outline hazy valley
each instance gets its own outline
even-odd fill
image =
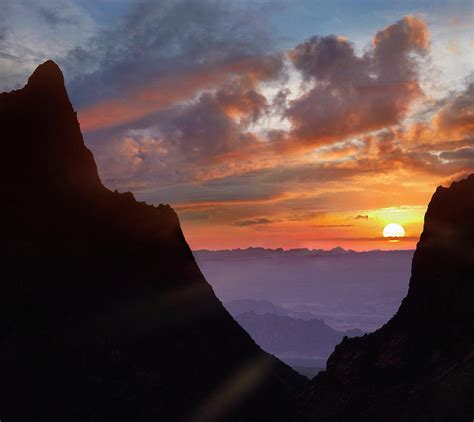
[[[334,329],[342,331],[358,329],[368,333],[380,327],[394,315],[407,291],[410,274],[413,251],[393,251],[389,252],[375,251],[361,253],[337,249],[332,252],[301,250],[286,251],[251,248],[246,250],[216,251],[194,251],[198,264],[220,300],[225,304],[239,299],[266,300],[287,310],[295,316],[322,319]]]

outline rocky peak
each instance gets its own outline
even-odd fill
[[[409,311],[432,318],[456,318],[474,314],[474,307],[472,303],[474,296],[474,281],[467,275],[474,274],[474,225],[472,221],[474,214],[474,173],[467,178],[457,182],[453,182],[450,188],[438,187],[428,207],[425,217],[424,229],[419,242],[413,259],[412,270],[412,276],[408,295],[400,312]]]
[[[53,60],[48,60],[42,64],[37,67],[28,80],[27,86],[31,89],[37,88],[40,89],[47,89],[45,88],[53,89],[64,88],[64,78],[61,70],[57,64]]]
[[[84,143],[76,113],[71,105],[65,86],[62,72],[53,61],[47,61],[38,67],[29,79],[27,84],[23,89],[0,95],[0,127],[3,139],[9,140],[3,144],[5,160],[1,171],[5,173],[3,181],[15,173],[18,185],[23,185],[24,189],[47,192],[53,190],[65,192],[75,191],[89,192],[103,189],[92,154]],[[19,189],[10,183],[5,187],[11,189],[10,195],[16,195]]]

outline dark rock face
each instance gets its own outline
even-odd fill
[[[328,360],[327,371],[318,375],[307,390],[297,398],[303,410],[297,420],[339,421],[473,421],[474,415],[474,173],[467,178],[446,188],[439,187],[431,200],[425,218],[424,230],[414,256],[409,291],[396,315],[378,331],[366,336],[343,341]]]
[[[46,62],[37,69],[22,90],[0,94],[0,129],[3,153],[1,181],[3,199],[1,210],[2,229],[0,283],[0,419],[7,421],[95,421],[256,420],[261,419],[288,420],[291,410],[288,398],[303,379],[288,367],[259,349],[224,309],[203,277],[182,234],[177,216],[168,205],[155,207],[136,201],[131,193],[110,192],[100,181],[92,154],[84,145],[76,115],[69,101],[61,72],[53,62]]]

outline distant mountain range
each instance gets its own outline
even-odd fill
[[[315,315],[309,312],[299,312],[276,305],[271,302],[264,300],[258,300],[243,299],[239,300],[235,300],[223,303],[225,307],[232,316],[236,317],[241,314],[249,312],[259,315],[270,314],[285,316],[298,319],[307,320],[316,319]]]
[[[237,259],[248,258],[281,257],[325,257],[346,255],[353,254],[364,256],[400,254],[413,254],[414,250],[380,250],[376,249],[367,251],[357,251],[350,249],[345,249],[341,247],[336,247],[328,250],[322,249],[295,248],[291,249],[274,248],[250,247],[246,248],[242,248],[215,250],[201,249],[192,251],[202,258],[212,257],[213,259],[220,258],[228,259],[233,258]]]
[[[325,369],[327,357],[334,351],[334,347],[346,336],[353,337],[365,334],[360,330],[356,329],[343,332],[334,330],[322,320],[308,312],[295,312],[264,300],[236,300],[223,304],[241,326],[248,332],[258,345],[268,352],[273,354],[300,372],[306,375],[309,368]]]
[[[329,250],[319,249],[297,248],[284,250],[283,248],[276,248],[276,249],[257,247],[249,247],[244,249],[238,248],[234,249],[210,250],[203,249],[193,251],[203,257],[210,255],[214,257],[224,257],[228,258],[233,257],[237,258],[248,257],[288,256],[299,257],[324,256],[332,256],[343,255],[353,253],[357,253],[353,250],[347,250],[340,247],[336,247]],[[370,252],[384,252],[379,250]]]
[[[304,366],[325,366],[326,360],[345,336],[351,337],[360,336],[364,334],[361,330],[354,329],[344,332],[336,331],[319,319],[311,319],[305,320],[271,313],[257,314],[250,311],[238,315],[234,318],[251,336],[259,346],[290,364],[298,366],[298,362],[305,360],[309,362]],[[314,362],[309,364],[310,360]]]

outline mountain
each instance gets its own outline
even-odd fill
[[[338,331],[333,329],[322,320],[317,318],[314,314],[307,312],[296,312],[265,300],[256,300],[242,299],[224,303],[225,307],[241,326],[248,332],[258,345],[268,352],[273,354],[303,375],[312,378],[326,366],[327,359],[334,348],[346,335],[350,337],[359,336],[364,334],[361,330],[355,329],[344,331]]]
[[[258,247],[250,247],[245,249],[238,248],[236,249],[214,250],[208,250],[204,249],[200,250],[196,250],[193,252],[201,257],[208,257],[231,258],[239,259],[246,258],[285,256],[288,257],[307,257],[330,256],[336,256],[357,253],[352,250],[346,250],[340,247],[336,247],[330,250],[318,249],[298,248],[285,250],[281,248],[274,249]]]
[[[37,68],[23,89],[0,94],[0,128],[3,152],[1,175],[3,200],[1,210],[2,228],[0,285],[0,419],[6,421],[134,421],[287,420],[292,409],[288,397],[302,385],[303,378],[281,362],[261,350],[226,311],[201,273],[185,240],[176,213],[167,205],[152,206],[135,200],[133,194],[113,192],[102,186],[91,151],[85,147],[76,115],[69,100],[61,71],[53,62],[48,61]]]
[[[329,358],[326,371],[318,374],[307,389],[296,398],[301,410],[297,421],[473,421],[474,415],[474,173],[465,179],[454,183],[448,188],[439,187],[432,198],[425,216],[424,229],[414,255],[409,290],[396,315],[382,328],[371,334],[343,341]]]
[[[264,300],[241,299],[239,300],[235,300],[224,303],[225,307],[234,318],[244,313],[250,312],[258,315],[269,314],[280,315],[298,319],[307,320],[315,319],[315,315],[308,312],[296,312],[274,304],[271,302]]]
[[[253,312],[248,312],[240,314],[236,318],[237,322],[242,326],[263,349],[280,357],[289,356],[304,358],[314,357],[324,361],[332,352],[337,344],[346,336],[359,336],[364,334],[359,330],[352,330],[348,332],[340,332],[333,329],[320,319],[314,319],[306,320],[268,313],[262,314],[257,314]]]
[[[201,270],[219,298],[228,306],[232,302],[232,308],[227,308],[235,315],[233,308],[245,307],[245,300],[257,301],[263,309],[265,303],[260,301],[270,302],[299,318],[308,319],[322,319],[333,328],[339,331],[359,329],[365,332],[375,331],[388,321],[396,312],[402,300],[407,294],[411,263],[414,251],[401,251],[337,252],[302,249],[285,251],[277,249],[249,248],[226,251],[197,251],[193,252]],[[280,314],[280,311],[268,310],[266,312]],[[248,309],[259,313],[253,305]]]

